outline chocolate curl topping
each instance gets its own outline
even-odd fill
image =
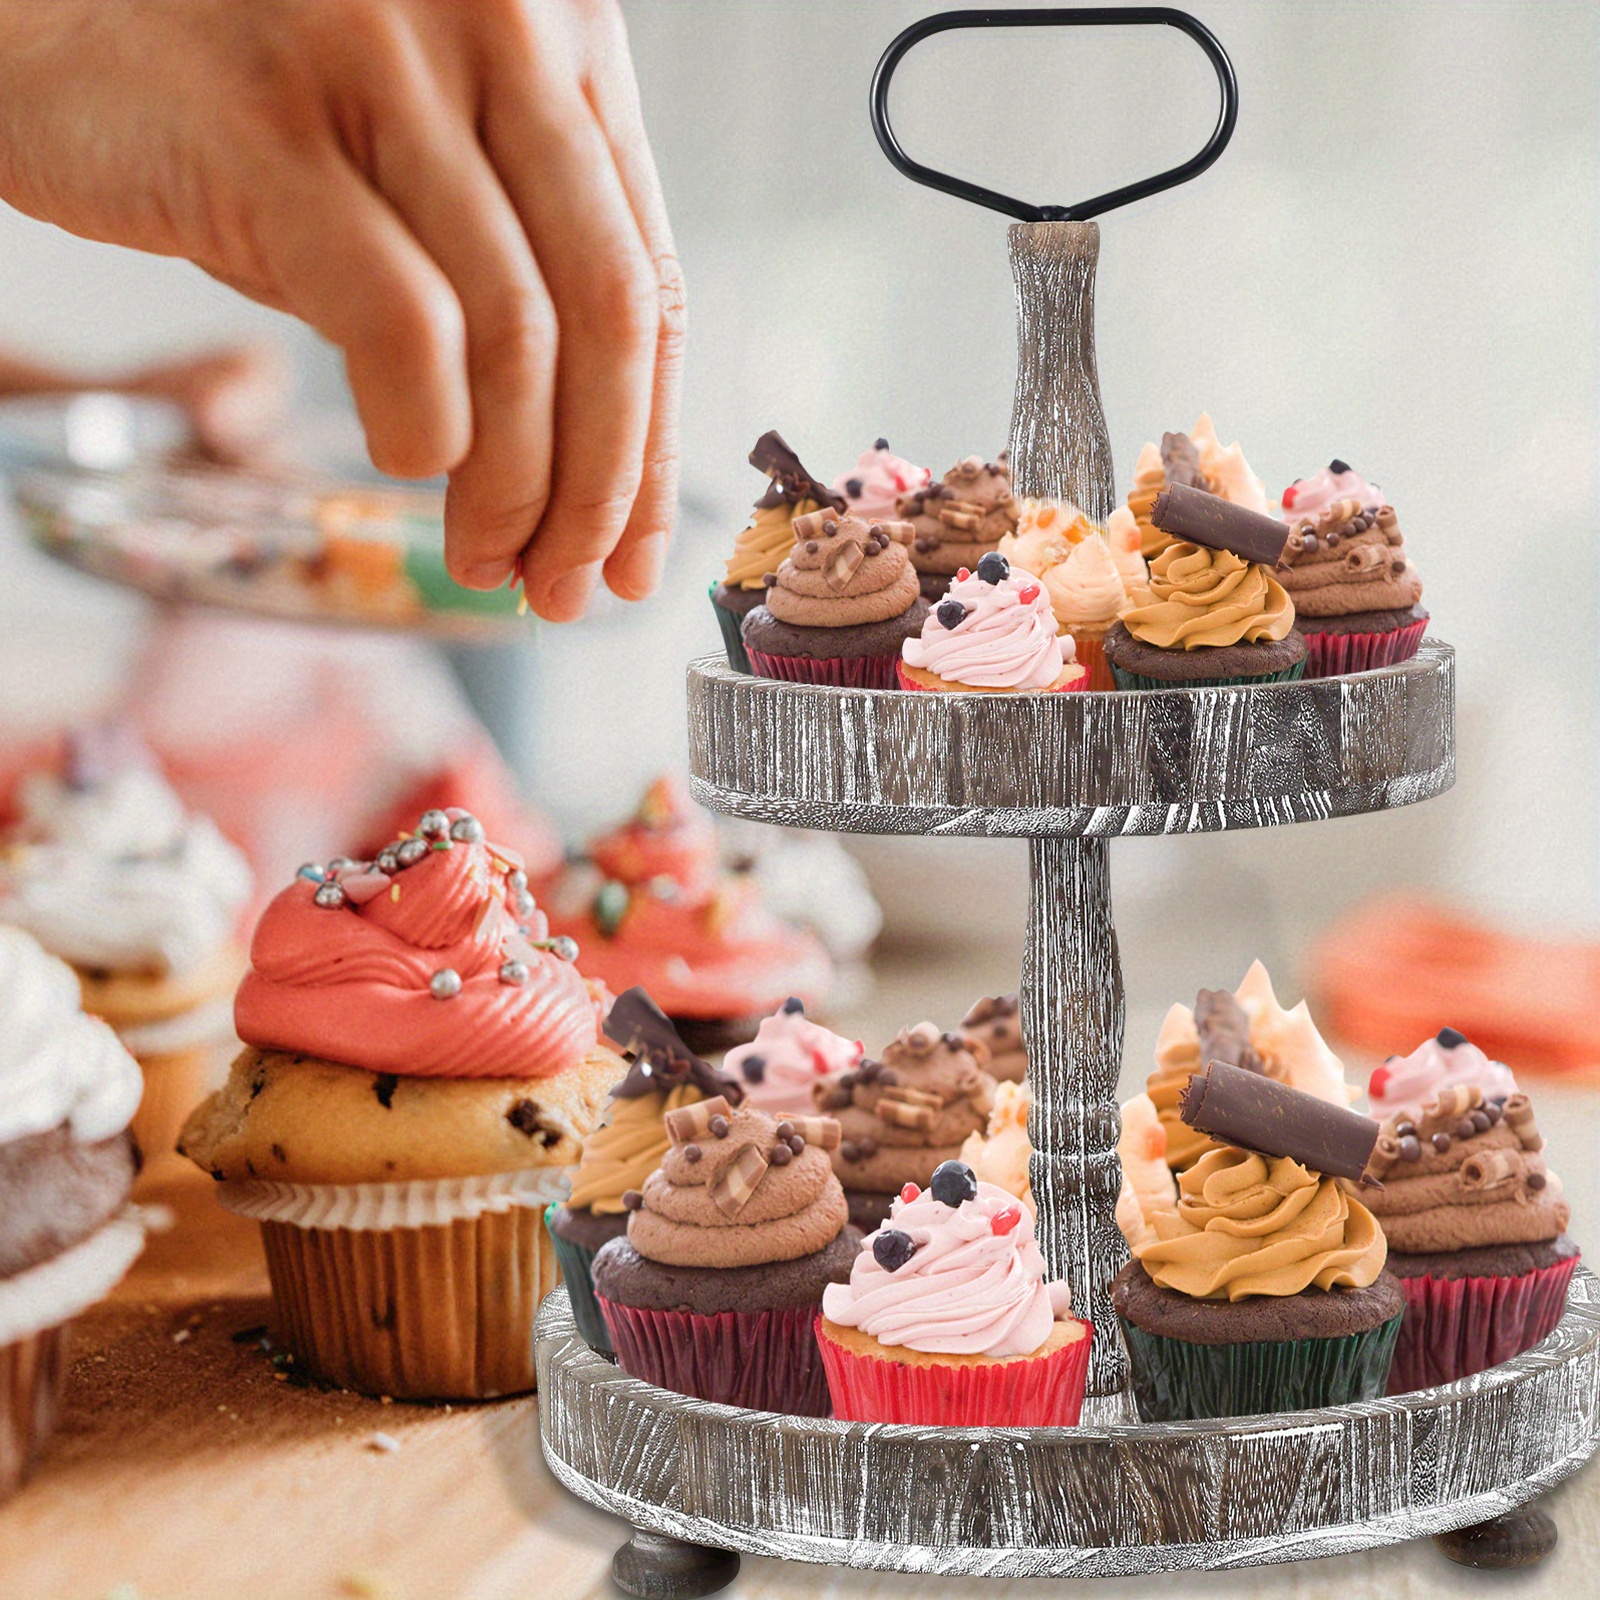
[[[684,1106],[667,1113],[664,1119],[664,1126],[670,1140],[675,1146],[690,1143],[712,1132],[711,1124],[715,1118],[727,1119],[732,1116],[732,1108],[726,1097],[716,1096],[688,1106]]]
[[[1212,549],[1230,552],[1247,561],[1273,567],[1280,563],[1290,531],[1287,524],[1190,486],[1174,482],[1156,498],[1150,514],[1153,525],[1170,536]]]
[[[844,498],[812,477],[794,452],[776,431],[770,430],[760,437],[748,457],[750,464],[770,477],[781,491],[780,499],[792,503],[808,498],[820,505],[842,510],[846,503]]]
[[[617,997],[603,1023],[604,1033],[635,1063],[625,1079],[612,1090],[614,1099],[629,1099],[690,1084],[706,1097],[725,1096],[736,1106],[744,1097],[743,1088],[733,1079],[723,1077],[685,1045],[671,1022],[642,987],[635,986]]]
[[[1528,1170],[1526,1160],[1521,1152],[1496,1149],[1474,1153],[1461,1164],[1459,1175],[1463,1187],[1469,1191],[1494,1189],[1508,1183],[1524,1181]]]
[[[1180,1105],[1180,1117],[1191,1128],[1228,1145],[1295,1160],[1311,1171],[1382,1187],[1368,1167],[1381,1131],[1375,1119],[1328,1103],[1269,1078],[1214,1060],[1189,1080]]]
[[[1248,1071],[1260,1073],[1263,1069],[1260,1057],[1250,1042],[1248,1017],[1234,995],[1227,990],[1203,990],[1198,991],[1193,1016],[1199,1040],[1201,1060],[1227,1062]]]
[[[790,1116],[784,1119],[792,1126],[794,1131],[805,1143],[826,1150],[838,1149],[841,1139],[841,1125],[836,1119],[818,1116]]]
[[[1381,1181],[1402,1157],[1399,1137],[1389,1133],[1382,1133],[1378,1139],[1367,1165],[1366,1171],[1373,1178]]]
[[[768,1157],[755,1144],[748,1144],[741,1149],[735,1159],[710,1188],[711,1198],[723,1215],[731,1220],[736,1218],[756,1192],[768,1169]]]
[[[1503,1110],[1504,1120],[1516,1136],[1524,1149],[1536,1152],[1543,1149],[1544,1141],[1537,1128],[1530,1103],[1526,1095],[1520,1093],[1510,1097],[1505,1103]]]
[[[1203,482],[1197,447],[1185,432],[1163,432],[1160,449],[1163,464],[1169,484],[1179,484],[1199,488]]]

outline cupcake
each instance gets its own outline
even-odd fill
[[[769,431],[758,440],[749,457],[750,463],[769,476],[770,487],[755,504],[750,522],[737,538],[732,556],[727,560],[724,580],[711,589],[711,598],[730,665],[738,672],[751,672],[740,631],[744,617],[765,601],[767,575],[775,573],[794,545],[793,519],[822,509],[843,510],[844,499],[813,478],[777,432]]]
[[[859,1066],[820,1083],[814,1090],[817,1109],[839,1120],[842,1138],[832,1157],[849,1202],[851,1222],[866,1230],[876,1226],[889,1214],[890,1202],[909,1182],[925,1186],[940,1163],[956,1157],[968,1136],[985,1128],[994,1101],[995,1081],[985,1069],[986,1047],[926,1022],[901,1031],[883,1051],[881,1060],[864,1059]]]
[[[899,515],[910,520],[913,530],[911,559],[920,580],[922,598],[935,603],[944,596],[953,577],[962,569],[975,570],[985,555],[997,549],[1003,536],[1017,531],[1019,510],[1005,457],[992,463],[971,455],[954,465],[940,481],[901,499]]]
[[[0,919],[24,928],[78,973],[86,1009],[108,1021],[140,1064],[145,1088],[132,1128],[141,1149],[150,1155],[169,1152],[184,1116],[222,1068],[233,1040],[229,1002],[244,961],[237,930],[252,888],[248,864],[209,819],[189,813],[139,743],[121,729],[95,728],[72,735],[63,774],[39,773],[26,778],[19,791],[20,816],[0,852]]]
[[[128,1129],[143,1087],[138,1066],[105,1023],[83,1013],[75,973],[20,929],[0,926],[0,1502],[15,1492],[54,1429],[67,1368],[70,1322],[119,1282],[143,1245],[143,1229],[126,1205],[138,1166],[138,1151]]]
[[[850,1041],[806,1017],[802,1000],[791,995],[772,1016],[762,1019],[754,1040],[727,1052],[723,1068],[739,1082],[745,1099],[752,1106],[778,1118],[810,1114],[814,1105],[813,1089],[822,1079],[858,1068],[865,1054],[860,1040]]]
[[[558,1279],[543,1210],[565,1192],[566,1177],[626,1065],[598,1036],[604,992],[577,971],[571,940],[549,938],[513,853],[484,841],[481,825],[466,812],[425,812],[415,833],[386,847],[375,860],[308,867],[268,905],[256,930],[234,1014],[245,1047],[224,1087],[192,1112],[179,1148],[218,1181],[221,1204],[260,1223],[279,1324],[302,1370],[344,1388],[407,1399],[479,1399],[533,1390],[532,1322],[540,1299]]]
[[[859,456],[855,467],[837,477],[832,485],[835,495],[843,497],[844,507],[849,513],[868,523],[899,518],[900,499],[927,489],[931,479],[931,469],[913,464],[891,452],[886,439],[879,437],[872,448]]]
[[[1065,559],[1044,574],[1043,580],[1060,632],[1073,638],[1076,660],[1088,671],[1087,689],[1108,692],[1116,687],[1103,648],[1105,637],[1129,603],[1127,589],[1107,542],[1097,534],[1072,547]]]
[[[1032,1092],[1025,1081],[998,1082],[985,1131],[971,1133],[960,1149],[958,1160],[973,1170],[980,1182],[997,1186],[1021,1201],[1031,1216],[1037,1216],[1031,1190],[1030,1162],[1032,1151],[1027,1125],[1032,1106]]]
[[[683,1044],[670,1022],[643,990],[635,987],[616,999],[605,1021],[605,1031],[631,1061],[627,1076],[613,1088],[609,1120],[587,1137],[566,1204],[551,1204],[545,1217],[579,1332],[593,1348],[610,1353],[609,1332],[592,1291],[591,1272],[594,1256],[607,1242],[626,1233],[627,1215],[622,1196],[641,1188],[668,1150],[665,1116],[685,1106],[719,1097],[737,1106],[743,1097],[739,1083],[716,1072]]]
[[[1421,1117],[1425,1103],[1452,1088],[1477,1086],[1486,1102],[1504,1102],[1519,1092],[1514,1076],[1504,1063],[1496,1062],[1455,1028],[1443,1028],[1406,1057],[1392,1055],[1370,1075],[1367,1091],[1369,1113],[1381,1122],[1401,1117],[1414,1121]]]
[[[1287,536],[1282,524],[1208,494],[1174,485],[1160,494],[1151,512],[1154,527],[1174,537],[1151,561],[1150,601],[1130,607],[1104,636],[1104,652],[1119,689],[1196,688],[1289,681],[1303,674],[1307,646],[1294,628],[1295,606],[1273,572]]]
[[[1429,617],[1421,605],[1422,583],[1406,552],[1394,511],[1381,492],[1341,461],[1335,460],[1312,477],[1295,481],[1282,495],[1283,517],[1290,527],[1281,582],[1293,601],[1308,651],[1306,677],[1319,678],[1397,664],[1416,655]]]
[[[1511,1359],[1546,1337],[1560,1320],[1579,1251],[1565,1232],[1570,1214],[1559,1181],[1543,1162],[1544,1142],[1525,1094],[1489,1098],[1478,1084],[1459,1082],[1428,1097],[1417,1116],[1398,1112],[1385,1120],[1373,1169],[1384,1185],[1368,1200],[1389,1241],[1389,1266],[1404,1291],[1405,1313],[1389,1385],[1390,1394],[1447,1383]]]
[[[1005,556],[993,551],[982,558],[975,574],[962,569],[950,584],[948,594],[926,618],[919,635],[904,641],[897,679],[904,689],[964,692],[1051,692],[1082,689],[1089,678],[1086,669],[1075,663],[1073,638],[1057,634],[1055,618],[1042,584],[1026,570],[1012,568]]]
[[[1398,1282],[1385,1271],[1386,1239],[1371,1211],[1337,1181],[1370,1178],[1368,1166],[1379,1132],[1376,1122],[1242,1069],[1213,1061],[1185,1092],[1184,1115],[1197,1130],[1225,1141],[1179,1176],[1177,1206],[1150,1215],[1151,1237],[1133,1246],[1133,1259],[1113,1281],[1112,1300],[1128,1347],[1133,1395],[1146,1423],[1281,1412],[1375,1399],[1383,1394],[1405,1303]]]
[[[1026,1075],[1028,1061],[1023,1037],[1019,995],[1013,993],[980,998],[963,1017],[957,1031],[970,1048],[980,1041],[987,1053],[986,1068],[998,1082],[1020,1082]]]
[[[1093,1330],[1071,1315],[1071,1294],[1065,1282],[1047,1282],[1031,1215],[1006,1191],[978,1180],[970,1167],[952,1160],[938,1167],[926,1192],[908,1182],[884,1223],[865,1242],[846,1281],[825,1289],[817,1334],[837,1420],[979,1427],[1066,1427],[1079,1423]]]
[[[1167,1132],[1149,1095],[1140,1093],[1122,1104],[1120,1111],[1120,1131],[1117,1147],[1122,1174],[1115,1218],[1131,1249],[1155,1240],[1155,1215],[1176,1209],[1178,1188],[1167,1159]]]
[[[1142,553],[1142,534],[1133,513],[1125,506],[1113,510],[1103,531],[1103,535],[1123,585],[1128,604],[1144,604],[1149,596],[1149,567]]]
[[[772,573],[764,602],[745,616],[742,636],[755,676],[845,687],[893,688],[901,644],[919,631],[928,612],[907,549],[912,534],[909,522],[885,520],[869,522],[823,510],[796,519],[794,552]]]
[[[1127,507],[1141,533],[1141,555],[1150,561],[1171,543],[1171,536],[1153,523],[1152,510],[1156,498],[1175,483],[1207,492],[1263,516],[1269,511],[1264,484],[1249,467],[1238,444],[1222,447],[1209,414],[1202,413],[1190,434],[1165,432],[1159,445],[1146,442],[1137,460],[1134,486],[1127,498]]]
[[[780,921],[767,910],[754,879],[721,868],[717,833],[709,816],[691,802],[678,780],[662,776],[650,786],[632,819],[591,841],[588,859],[571,867],[550,893],[551,931],[575,939],[584,951],[586,971],[616,993],[636,986],[644,988],[669,1017],[689,1050],[709,1056],[755,1037],[760,1020],[792,995],[815,1007],[829,991],[833,967],[816,938]]]
[[[715,1097],[668,1113],[665,1124],[670,1143],[658,1170],[624,1199],[630,1210],[626,1235],[603,1246],[593,1262],[593,1282],[619,1364],[629,1375],[687,1395],[751,1409],[805,1416],[827,1416],[828,1392],[813,1328],[826,1286],[847,1279],[861,1236],[847,1224],[845,1200],[827,1155],[839,1138],[838,1123],[823,1117],[780,1118]]]
[[[1263,963],[1255,961],[1234,993],[1223,990],[1200,990],[1193,1010],[1176,1003],[1165,1015],[1155,1049],[1155,1069],[1147,1080],[1147,1091],[1167,1135],[1167,1159],[1173,1170],[1185,1170],[1216,1145],[1182,1119],[1181,1101],[1188,1082],[1205,1061],[1221,1060],[1258,1073],[1336,1106],[1347,1107],[1357,1094],[1347,1082],[1342,1062],[1328,1046],[1312,1020],[1305,1000],[1288,1010],[1281,1006]]]

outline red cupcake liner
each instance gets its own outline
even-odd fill
[[[852,1351],[826,1337],[819,1317],[817,1338],[837,1420],[978,1427],[1023,1426],[1075,1426],[1080,1421],[1092,1340],[1087,1328],[1083,1337],[1044,1356],[983,1363],[916,1364]]]
[[[1386,1391],[1394,1395],[1445,1384],[1502,1363],[1532,1347],[1554,1330],[1564,1311],[1568,1286],[1579,1258],[1575,1257],[1517,1276],[1438,1279],[1428,1276],[1401,1278],[1405,1307],[1401,1331]]]
[[[629,1375],[679,1393],[744,1408],[803,1416],[828,1417],[830,1410],[827,1381],[813,1331],[815,1305],[755,1313],[730,1312],[713,1315],[635,1308],[596,1294],[619,1366]]]
[[[1307,645],[1305,679],[1314,679],[1342,675],[1395,665],[1411,659],[1419,648],[1429,619],[1425,617],[1390,632],[1341,634],[1306,632],[1316,619],[1304,618],[1300,622]]]
[[[754,676],[800,683],[846,688],[891,689],[896,687],[898,656],[821,659],[773,655],[745,646]]]
[[[1114,692],[1116,685],[1109,662],[1105,656],[1103,644],[1104,635],[1091,637],[1074,635],[1076,662],[1089,670],[1085,688],[1094,692]]]
[[[903,669],[902,663],[897,660],[895,664],[896,687],[911,692],[985,692],[981,691],[965,691],[953,685],[948,691],[935,690],[911,678]],[[1046,690],[1030,691],[987,691],[1009,693],[1060,693],[1086,690],[1090,683],[1090,676],[1086,671],[1067,683],[1055,685]],[[1085,665],[1079,661],[1078,666]]]

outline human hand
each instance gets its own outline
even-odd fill
[[[451,573],[471,587],[494,588],[520,568],[531,608],[551,621],[581,616],[601,576],[624,599],[645,596],[658,580],[676,502],[677,397],[684,331],[683,291],[615,0],[124,0],[0,0],[0,198],[83,236],[187,258],[253,298],[299,316],[341,348],[375,465],[400,477],[449,472],[445,540]]]

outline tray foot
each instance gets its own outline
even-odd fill
[[[691,1600],[714,1593],[729,1585],[739,1572],[740,1560],[736,1553],[683,1541],[667,1535],[636,1528],[628,1542],[617,1549],[612,1562],[612,1580],[621,1592],[646,1600]]]
[[[1488,1521],[1435,1536],[1434,1543],[1447,1558],[1460,1565],[1483,1569],[1512,1569],[1533,1565],[1545,1559],[1554,1549],[1558,1538],[1557,1526],[1548,1513],[1530,1504]]]

